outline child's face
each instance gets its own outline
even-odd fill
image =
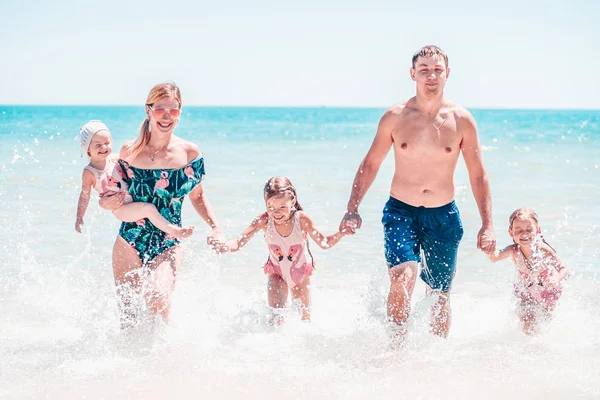
[[[112,140],[110,132],[106,131],[100,131],[93,136],[88,149],[88,154],[92,160],[100,160],[105,159],[111,154],[112,150]]]
[[[267,213],[272,220],[277,224],[282,224],[288,221],[291,216],[292,212],[295,211],[295,206],[296,202],[287,194],[280,196],[272,197],[266,200]]]
[[[538,233],[540,233],[540,228],[534,220],[530,218],[523,219],[515,218],[512,225],[509,229],[509,234],[513,239],[516,244],[527,247],[531,245],[535,238]]]

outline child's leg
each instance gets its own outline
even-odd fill
[[[281,276],[273,274],[268,274],[268,302],[270,307],[275,308],[284,308],[286,307],[288,292],[288,287],[287,285]]]
[[[536,319],[536,306],[534,302],[528,299],[521,298],[518,307],[518,312],[521,323],[522,331],[527,335],[532,335],[536,333],[537,322]]]
[[[293,300],[299,299],[302,304],[301,308],[302,316],[302,320],[306,320],[310,321],[311,316],[310,313],[310,308],[311,304],[310,299],[310,276],[305,276],[303,280],[298,284],[292,288],[292,296]]]
[[[142,202],[135,202],[126,204],[112,211],[119,220],[126,222],[134,222],[147,217],[157,228],[166,233],[171,235],[177,239],[181,239],[185,237],[189,236],[193,233],[194,227],[180,227],[171,223],[161,215],[153,204]]]
[[[276,309],[284,308],[286,307],[288,292],[288,287],[287,285],[281,276],[273,274],[268,274],[268,303],[271,308]],[[276,314],[275,313],[271,319],[270,324],[274,325],[278,325],[282,323],[281,317]]]

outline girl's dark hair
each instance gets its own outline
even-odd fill
[[[300,210],[304,210],[301,206],[298,201],[296,190],[289,179],[283,176],[276,176],[269,179],[266,183],[264,189],[264,197],[265,201],[273,197],[278,197],[287,194],[291,197],[291,199],[296,201],[295,209]]]

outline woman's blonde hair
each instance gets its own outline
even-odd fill
[[[145,105],[146,109],[151,106],[156,102],[166,97],[171,97],[176,100],[181,108],[182,104],[180,90],[174,82],[166,82],[154,86],[149,93]],[[128,159],[133,161],[137,156],[148,143],[151,137],[150,122],[147,117],[141,124],[138,137],[132,145]]]

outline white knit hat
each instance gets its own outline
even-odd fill
[[[94,135],[100,131],[104,130],[110,132],[106,125],[98,120],[91,120],[82,127],[79,134],[81,157],[88,153],[89,146]]]

